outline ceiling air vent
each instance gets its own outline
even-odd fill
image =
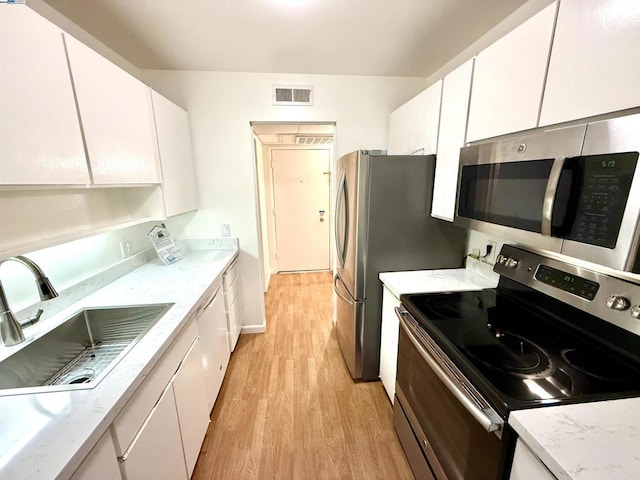
[[[310,86],[291,86],[273,85],[273,105],[288,105],[309,106],[313,104],[313,88]]]
[[[299,145],[322,145],[331,144],[333,141],[333,135],[296,135],[295,139],[295,143]]]

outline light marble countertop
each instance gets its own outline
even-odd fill
[[[511,413],[509,423],[521,438],[555,476],[560,480],[630,480],[640,478],[640,398],[616,400],[522,410]]]
[[[392,272],[384,272],[379,274],[379,278],[384,284],[395,296],[399,298],[401,294],[428,292],[435,292],[458,291],[492,288],[496,287],[497,283],[497,279],[489,279],[472,272],[468,269],[462,268],[457,269],[426,270],[414,271]]]
[[[27,341],[60,323],[77,311],[86,307],[164,303],[174,304],[145,336],[118,363],[105,378],[92,389],[6,396],[0,396],[0,479],[37,480],[68,479],[125,405],[175,338],[186,324],[212,283],[221,281],[221,275],[237,255],[237,248],[232,249],[187,251],[183,260],[166,267],[156,258],[46,320],[45,325],[37,325],[26,331]],[[22,347],[0,347],[0,358]]]

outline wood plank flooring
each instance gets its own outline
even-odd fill
[[[414,479],[392,426],[392,407],[380,382],[353,383],[341,355],[332,321],[332,278],[330,273],[274,274],[266,298],[267,331],[263,334],[241,336],[228,368],[223,386],[211,415],[211,422],[192,479],[196,480],[223,479],[299,479],[303,480],[342,479]]]

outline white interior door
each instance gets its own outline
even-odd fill
[[[272,162],[278,271],[329,270],[330,266],[330,155],[329,150],[282,149],[284,150],[272,150]]]

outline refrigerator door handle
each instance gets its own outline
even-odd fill
[[[335,293],[344,301],[353,306],[356,302],[352,299],[348,297],[351,297],[348,295],[344,295],[340,290],[338,287],[337,283],[339,280],[342,285],[342,287],[346,289],[343,282],[342,281],[338,276],[336,273],[334,276],[333,288]]]
[[[340,264],[340,267],[344,267],[346,256],[347,245],[349,232],[349,216],[348,193],[346,183],[346,172],[343,171],[339,185],[335,203],[336,207],[336,213],[334,219],[334,234],[336,250]],[[344,202],[344,216],[343,220],[344,230],[344,234],[342,239],[340,239],[340,231],[339,227],[341,202]]]

